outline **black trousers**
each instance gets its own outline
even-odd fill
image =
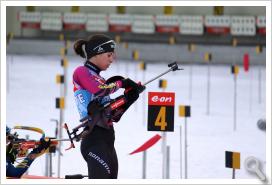
[[[82,140],[81,145],[81,153],[83,157],[87,163],[88,169],[88,173],[89,179],[117,179],[118,173],[118,161],[116,153],[114,146],[114,141],[115,139],[114,130],[112,126],[111,129],[106,129],[98,126],[94,126],[93,130]]]

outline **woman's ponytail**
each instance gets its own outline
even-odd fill
[[[86,58],[85,53],[87,52],[83,51],[82,46],[82,45],[88,43],[84,40],[82,39],[80,39],[75,42],[73,48],[74,46],[74,49],[75,53],[83,58]]]

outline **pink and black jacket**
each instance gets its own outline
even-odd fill
[[[88,112],[88,106],[91,101],[98,98],[100,102],[102,105],[109,102],[111,100],[109,95],[115,92],[122,86],[122,82],[121,81],[117,81],[113,83],[107,84],[106,85],[106,80],[102,77],[100,75],[100,69],[92,63],[86,62],[84,66],[79,66],[79,67],[75,69],[73,76],[74,91],[74,95],[76,103],[80,116],[80,121],[82,121],[89,117]]]

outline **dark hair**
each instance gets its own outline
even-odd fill
[[[82,39],[77,40],[74,44],[74,49],[75,53],[83,58],[89,59],[90,58],[96,55],[101,54],[106,52],[110,52],[114,51],[115,47],[115,42],[108,37],[108,36],[101,34],[97,34],[90,37],[86,40]],[[83,49],[83,44],[85,47],[85,52]]]
[[[82,49],[82,45],[87,43],[87,41],[82,39],[78,39],[80,40],[75,41],[74,46],[73,45],[75,53],[83,58],[87,58],[86,57]]]

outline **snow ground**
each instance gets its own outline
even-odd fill
[[[265,94],[266,90],[265,67],[251,66],[249,73],[245,73],[241,67],[237,80],[237,130],[233,131],[234,89],[234,79],[230,71],[230,66],[211,66],[210,97],[210,114],[207,116],[207,65],[193,66],[192,100],[189,99],[189,76],[190,66],[185,65],[183,71],[167,74],[161,78],[167,80],[168,86],[165,91],[176,92],[175,121],[175,128],[174,132],[167,133],[167,143],[170,147],[170,179],[180,179],[180,126],[182,125],[183,133],[185,119],[178,116],[178,105],[191,105],[191,117],[187,118],[188,138],[188,179],[232,179],[232,169],[225,167],[225,151],[241,152],[241,169],[236,171],[236,179],[249,179],[256,178],[245,170],[243,162],[247,156],[254,156],[260,160],[266,170],[266,133],[258,129],[256,124],[259,119],[266,117],[266,99]],[[54,136],[55,124],[49,119],[59,119],[59,110],[55,108],[55,99],[60,93],[60,88],[55,82],[56,75],[63,73],[58,56],[24,56],[14,55],[7,56],[9,77],[6,102],[7,124],[11,127],[15,125],[34,126],[43,129],[48,136]],[[143,97],[147,98],[147,91],[163,91],[158,86],[158,80],[147,86],[145,93],[141,95],[138,102],[128,110],[119,123],[115,124],[116,140],[115,144],[119,161],[119,179],[142,179],[142,154],[127,155],[132,151],[159,132],[148,132],[145,120],[147,120],[147,100],[143,101]],[[145,81],[168,69],[166,64],[148,64],[146,72],[139,71],[136,61],[121,61],[112,65],[108,71],[101,73],[106,78],[116,75],[127,76],[138,81]],[[87,174],[87,166],[80,153],[80,143],[76,143],[76,148],[68,151],[64,151],[61,160],[61,177],[67,174]],[[68,123],[71,128],[77,126],[79,117],[74,101],[72,87],[72,74],[74,69],[83,63],[77,58],[70,57],[68,69],[68,88],[66,100],[66,108],[64,114],[64,121]],[[147,151],[147,179],[162,179],[162,162],[161,141]],[[44,156],[35,161],[29,170],[29,174],[36,175],[45,175],[45,160]],[[38,139],[39,135],[31,132],[19,131],[20,135],[30,134],[31,139]],[[57,173],[57,153],[53,158],[53,167],[54,177]],[[259,72],[261,72],[261,104],[259,100]],[[68,147],[68,143],[62,143],[62,149]],[[67,137],[65,131],[62,136]],[[184,132],[182,138],[184,143]],[[184,166],[183,168],[183,179],[184,177]]]

